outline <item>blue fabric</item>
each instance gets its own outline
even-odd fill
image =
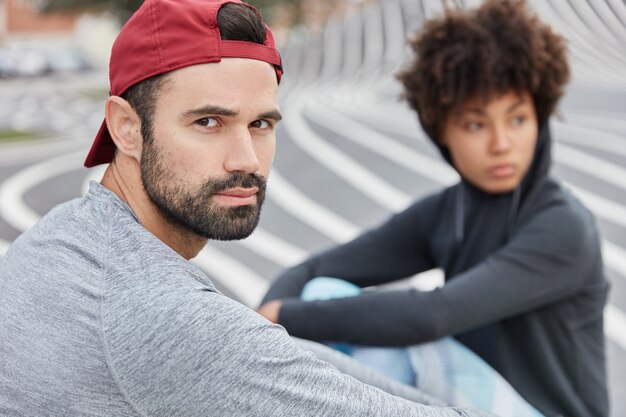
[[[419,388],[420,390],[454,406],[472,407],[491,412],[502,417],[543,417],[543,415],[519,395],[507,381],[477,355],[453,338],[448,337],[434,342],[406,347],[387,347],[383,348],[352,345],[344,343],[329,343],[328,345],[349,355],[356,360],[399,382]],[[331,277],[319,277],[312,280],[304,287],[301,298],[307,301],[356,296],[361,293],[361,289],[351,283]]]

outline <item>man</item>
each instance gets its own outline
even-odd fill
[[[209,239],[240,239],[250,234],[257,224],[275,144],[275,125],[281,118],[277,103],[277,83],[282,75],[281,62],[271,34],[254,8],[236,1],[147,0],[122,30],[113,48],[110,66],[111,96],[106,103],[106,117],[85,163],[87,167],[110,162],[101,184],[93,182],[86,197],[57,206],[29,231],[17,239],[0,262],[0,414],[14,416],[50,415],[55,416],[323,416],[453,416],[470,415],[460,410],[430,408],[395,397],[350,378],[298,347],[280,326],[273,325],[249,309],[220,294],[205,275],[189,262]]]
[[[549,175],[551,138],[548,123],[570,78],[566,41],[529,11],[524,0],[487,0],[474,9],[451,10],[424,23],[411,45],[415,55],[399,76],[409,105],[415,110],[423,128],[445,160],[460,174],[460,182],[417,201],[379,226],[348,243],[329,250],[283,272],[270,289],[259,311],[295,336],[318,341],[353,343],[357,347],[350,353],[372,367],[382,362],[388,368],[402,368],[396,378],[456,405],[471,405],[506,416],[537,416],[605,417],[609,415],[604,349],[603,314],[609,287],[603,268],[598,231],[592,214]],[[446,285],[433,291],[402,290],[359,293],[360,288],[396,281],[433,268],[444,270]],[[338,286],[345,298],[328,300],[303,300],[317,276],[343,279]],[[505,394],[514,399],[519,393],[531,406],[504,400]],[[440,385],[426,382],[432,375],[439,375]]]

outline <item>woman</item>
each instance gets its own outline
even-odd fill
[[[377,228],[348,243],[313,257],[278,276],[258,312],[285,327],[292,335],[306,339],[364,346],[402,347],[413,346],[451,336],[481,358],[507,380],[521,396],[546,416],[608,416],[602,316],[608,290],[602,264],[598,234],[593,217],[580,203],[549,176],[551,141],[548,122],[569,78],[565,41],[528,12],[523,1],[488,0],[479,8],[467,11],[448,11],[445,16],[426,22],[419,36],[410,44],[417,55],[399,76],[406,98],[419,117],[420,123],[443,156],[461,175],[460,183],[418,201]],[[368,291],[351,297],[307,302],[299,298],[307,283],[319,276],[336,277],[362,288],[402,279],[434,267],[445,271],[445,285],[433,291]],[[411,347],[403,351],[415,369]],[[453,371],[462,372],[463,363]]]

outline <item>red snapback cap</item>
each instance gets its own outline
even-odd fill
[[[217,22],[217,15],[220,8],[226,3],[241,3],[252,9],[261,17],[257,9],[239,0],[146,0],[123,27],[112,47],[109,69],[110,87],[110,95],[118,96],[137,83],[153,76],[192,65],[217,62],[224,58],[245,58],[261,60],[273,64],[279,83],[283,72],[281,58],[276,48],[273,36],[270,30],[266,25],[266,38],[264,44],[242,41],[222,40]],[[91,167],[112,161],[115,151],[115,146],[104,121],[101,126],[85,161],[84,166]]]

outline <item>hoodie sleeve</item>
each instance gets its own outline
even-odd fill
[[[565,206],[556,206],[545,211],[523,226],[508,244],[481,263],[449,280],[444,287],[428,292],[413,290],[368,293],[355,297],[323,301],[305,302],[293,299],[285,300],[280,313],[280,322],[293,336],[322,341],[341,341],[359,344],[383,346],[416,344],[455,334],[526,312],[568,297],[580,291],[589,272],[601,261],[600,248],[593,219],[582,207],[573,209]]]
[[[437,194],[417,202],[402,212],[395,215],[379,227],[368,232],[350,242],[313,257],[303,263],[286,270],[277,278],[264,298],[263,303],[276,299],[282,299],[290,297],[299,297],[303,288],[309,280],[321,276],[328,276],[343,279],[361,287],[377,285],[408,277],[412,275],[436,267],[429,253],[427,238],[431,233],[439,200]]]

